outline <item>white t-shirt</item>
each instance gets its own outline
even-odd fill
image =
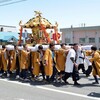
[[[78,56],[77,61],[78,64],[84,64],[84,59],[82,59],[86,57],[85,56],[83,52],[82,53],[80,49],[79,51],[77,51]]]

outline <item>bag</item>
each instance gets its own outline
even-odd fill
[[[76,81],[80,79],[79,73],[77,68],[74,66],[73,73],[72,72],[73,80],[74,81]]]

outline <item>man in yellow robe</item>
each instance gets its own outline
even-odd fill
[[[53,74],[53,66],[55,58],[53,53],[55,46],[52,42],[51,44],[50,42],[49,47],[45,52],[44,56],[44,60],[45,69],[46,81],[49,82],[50,82],[50,78]]]
[[[7,74],[7,69],[8,63],[7,51],[5,45],[2,45],[2,64],[4,73],[2,74],[6,74],[5,73]]]
[[[36,50],[36,52],[34,52],[33,65],[34,65],[33,68],[33,73],[35,79],[39,74],[40,70],[39,63],[39,54]]]
[[[89,54],[93,57],[89,59],[90,61],[91,63],[92,61],[93,71],[92,72],[95,80],[96,81],[92,83],[95,84],[99,84],[97,77],[97,74],[100,78],[100,55],[97,51],[97,47],[93,46],[91,47],[91,51],[87,51],[86,54],[90,55]]]
[[[34,59],[35,61],[34,56],[36,51],[31,51],[31,63],[32,67],[31,65],[32,73],[32,78],[34,78],[34,61],[35,63]]]
[[[2,76],[3,71],[2,60],[2,50],[0,48],[0,76]]]
[[[21,56],[20,63],[21,77],[22,78],[25,80],[27,80],[27,76],[28,64],[28,59],[29,55],[28,57],[29,53],[27,50],[27,46],[25,45],[23,45],[23,50],[21,50]]]
[[[9,63],[8,66],[9,64],[8,69],[8,78],[11,73],[12,75],[12,73],[16,68],[16,51],[14,50],[9,50],[8,53],[9,51],[9,55],[8,60],[9,58],[8,63]]]
[[[39,76],[40,71],[42,73],[43,81],[45,79],[45,75],[44,71],[43,60],[44,54],[43,47],[44,46],[40,45],[39,44],[38,49],[34,54],[34,59],[33,60],[34,64],[33,73],[35,76]]]
[[[15,64],[16,74],[16,79],[19,79],[20,73],[20,63],[21,53],[20,55],[21,51],[21,50],[18,49],[18,45],[14,45],[15,53],[15,58],[16,56],[15,60]]]
[[[58,72],[59,70],[58,75],[60,76],[59,78],[61,81],[62,76],[64,73],[65,67],[66,57],[69,50],[69,48],[68,50],[63,42],[61,45],[61,48],[57,51],[56,56],[56,61]]]

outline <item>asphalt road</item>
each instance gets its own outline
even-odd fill
[[[0,82],[0,100],[100,100],[100,85],[93,85],[92,82],[94,81],[92,76],[88,77],[88,78],[83,75],[81,75],[81,80],[80,78],[79,83],[82,85],[80,86],[74,86],[73,83],[72,79],[70,77],[68,80],[70,84],[68,85],[67,85],[63,83],[59,83],[45,84],[44,83],[40,81],[36,81],[24,82],[16,80],[12,80],[7,78],[2,79],[1,77]],[[100,83],[100,78],[99,81]]]

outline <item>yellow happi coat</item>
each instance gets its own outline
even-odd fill
[[[0,50],[0,71],[2,68],[2,50]]]
[[[21,70],[21,50],[18,50],[18,54],[19,66]]]
[[[10,57],[10,63],[9,61],[10,65],[10,71],[12,71],[16,69],[16,51],[15,50],[11,50],[9,51]]]
[[[2,49],[2,60],[3,70],[6,71],[7,71],[8,61],[7,52],[5,48],[3,51]]]
[[[39,75],[40,71],[40,64],[39,66],[40,60],[40,53],[36,51],[36,52],[33,53],[33,74],[37,76]],[[44,50],[43,53],[44,55]],[[43,63],[43,58],[42,61]]]
[[[65,69],[66,56],[64,49],[63,50],[62,48],[58,50],[56,54],[56,62],[58,71],[64,71]]]
[[[34,56],[35,52],[33,51],[31,51],[31,66],[32,64],[31,68],[32,66],[32,70],[33,72],[34,64]]]
[[[21,54],[20,65],[20,69],[28,69],[28,52],[25,50],[21,50]]]
[[[34,55],[33,60],[33,74],[37,76],[38,76],[40,71],[39,60],[39,52],[34,52],[34,53],[33,57]]]
[[[31,60],[30,62],[31,58],[29,50],[28,52],[28,56],[27,63],[28,61],[27,68],[31,67]]]
[[[88,59],[91,61],[89,62],[94,62],[95,66],[97,70],[97,74],[95,68],[93,66],[93,72],[92,72],[94,76],[97,75],[100,77],[100,55],[96,50],[95,52],[92,57],[93,58]],[[91,51],[87,51],[86,53],[88,56],[92,54],[92,52]]]
[[[53,72],[53,64],[52,53],[50,49],[48,48],[45,52],[44,56],[44,60],[48,63],[47,64],[45,67],[45,72],[46,76],[51,76]]]

